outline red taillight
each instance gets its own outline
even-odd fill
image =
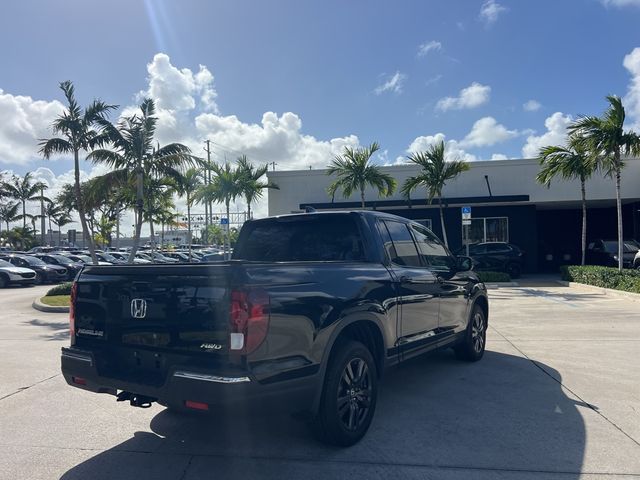
[[[259,347],[266,337],[269,323],[269,298],[267,293],[261,289],[252,289],[250,290],[235,290],[231,292],[230,319],[230,349],[246,354],[253,352]]]
[[[86,379],[85,379],[81,377],[76,377],[74,376],[73,375],[72,380],[74,384],[82,385],[86,385]]]
[[[70,339],[71,345],[75,345],[75,312],[76,304],[75,306],[77,295],[77,282],[73,282],[71,290],[70,298],[69,319],[69,323]]]
[[[197,402],[188,400],[184,402],[186,407],[194,409],[207,411],[209,408],[208,409],[208,404],[200,402]]]

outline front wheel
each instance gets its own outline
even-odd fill
[[[358,442],[366,433],[371,423],[375,410],[377,398],[377,374],[375,362],[370,352],[361,342],[349,341],[339,345],[330,360],[325,377],[320,407],[312,425],[316,434],[323,442],[343,447],[350,446]]]
[[[42,273],[38,272],[37,272],[35,276],[34,283],[36,285],[40,285],[44,282],[44,278]]]
[[[515,263],[512,263],[507,266],[507,272],[512,279],[516,279],[520,277],[521,273],[521,269],[520,265]]]
[[[478,305],[474,305],[469,324],[463,341],[453,348],[457,357],[462,360],[473,362],[480,360],[484,354],[486,343],[486,335],[487,321],[483,310]]]
[[[4,288],[8,286],[9,282],[7,277],[4,275],[0,275],[0,288]]]

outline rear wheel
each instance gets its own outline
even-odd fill
[[[344,447],[357,443],[366,433],[371,423],[375,411],[377,396],[377,374],[375,362],[370,352],[362,343],[354,341],[348,341],[337,346],[337,350],[333,353],[327,368],[319,411],[313,422],[313,428],[316,434],[323,442]]]
[[[4,288],[8,286],[9,284],[8,278],[3,274],[4,275],[0,275],[0,288]]]
[[[473,362],[480,360],[484,354],[486,343],[486,331],[487,323],[484,311],[476,304],[473,309],[469,324],[463,341],[453,348],[457,357],[462,360]]]
[[[44,279],[43,275],[39,272],[36,272],[34,283],[35,285],[39,285],[43,283]]]

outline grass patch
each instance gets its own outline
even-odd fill
[[[478,271],[477,274],[480,280],[485,283],[502,282],[511,282],[511,278],[509,274],[505,272],[485,271]]]
[[[71,293],[72,282],[66,282],[55,286],[48,291],[45,296],[47,297],[52,296],[57,296],[64,295],[69,296]]]
[[[640,293],[640,271],[628,269],[619,272],[617,268],[600,266],[580,266],[570,265],[568,266],[561,266],[560,271],[563,280],[573,282],[634,293]]]
[[[40,299],[41,303],[51,306],[64,306],[68,307],[70,304],[70,295],[56,295],[54,296],[45,296]]]

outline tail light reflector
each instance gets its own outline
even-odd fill
[[[70,298],[69,319],[69,323],[70,341],[71,345],[75,345],[75,316],[77,293],[77,282],[73,282],[71,290]]]
[[[238,351],[244,354],[249,354],[256,350],[262,343],[266,337],[269,323],[269,297],[266,291],[259,289],[251,289],[249,290],[233,290],[231,294],[230,317],[230,349]]]
[[[208,404],[200,402],[192,401],[188,400],[184,402],[186,407],[194,409],[207,411],[209,409]]]

